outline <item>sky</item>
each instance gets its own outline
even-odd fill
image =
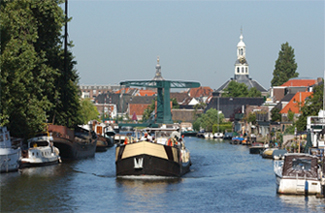
[[[151,80],[155,75],[157,59],[159,55],[162,75],[167,80],[198,81],[203,86],[207,86],[213,89],[217,89],[225,82],[234,76],[235,62],[237,58],[237,46],[242,29],[243,40],[246,45],[246,58],[249,65],[249,76],[258,82],[268,90],[271,85],[275,63],[281,49],[281,45],[287,42],[294,49],[295,59],[298,66],[297,71],[300,77],[316,78],[324,76],[325,24],[325,5],[323,0],[313,1],[253,1],[223,1],[219,0],[201,1],[169,1],[165,0],[155,1],[137,1],[83,0],[68,0],[68,16],[72,18],[68,26],[69,41],[73,42],[74,46],[71,50],[77,63],[76,68],[80,78],[79,85],[118,85],[121,81],[132,80]]]

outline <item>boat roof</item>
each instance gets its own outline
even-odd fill
[[[297,157],[307,157],[314,158],[318,159],[318,157],[316,156],[304,153],[286,153],[285,156],[292,157],[296,156]]]

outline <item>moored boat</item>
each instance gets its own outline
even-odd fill
[[[231,144],[241,144],[244,139],[243,137],[235,136],[236,137],[232,137]]]
[[[261,154],[263,158],[273,159],[273,152],[276,150],[278,150],[278,148],[268,148],[264,150]]]
[[[192,130],[185,130],[181,132],[181,134],[188,137],[192,137],[193,135],[193,137],[197,136],[197,133],[199,132]]]
[[[254,142],[256,143],[252,143],[251,147],[249,147],[249,150],[250,154],[259,154],[264,151],[267,147],[264,146],[264,143]]]
[[[1,126],[0,129],[0,172],[4,172],[17,171],[19,167],[19,160],[21,155],[21,151],[20,147],[13,147],[12,144],[10,137],[10,134],[6,127]]]
[[[53,146],[50,141],[54,139],[50,136],[46,135],[41,135],[36,137],[30,138],[27,142],[27,149],[22,150],[22,155],[20,167],[23,168],[27,167],[42,166],[60,163],[61,159],[59,155],[59,149]]]
[[[89,131],[93,131],[97,134],[96,151],[97,152],[103,152],[107,151],[107,149],[113,146],[114,146],[114,140],[112,137],[116,134],[111,126],[104,123],[99,123],[98,121],[94,121],[93,120],[92,125],[85,125],[79,126]]]
[[[224,136],[222,132],[216,132],[215,134],[214,132],[213,138],[219,139],[224,137],[222,136]]]
[[[277,149],[279,150],[274,150],[272,154],[273,158],[273,160],[284,160],[284,154],[288,153],[287,152],[287,150],[283,149]]]
[[[133,176],[152,176],[175,177],[179,177],[190,171],[189,170],[191,164],[189,151],[186,149],[185,144],[180,132],[172,128],[146,128],[144,131],[148,134],[139,139],[138,138],[138,133],[136,133],[136,137],[128,137],[121,143],[117,144],[116,151],[116,174],[118,177]],[[150,133],[153,135],[151,140]]]
[[[276,188],[277,193],[282,194],[307,195],[314,195],[321,194],[321,170],[318,164],[318,158],[312,155],[301,153],[288,153],[284,155],[284,161],[274,161],[274,170],[276,178]]]
[[[94,157],[96,149],[97,136],[95,132],[84,129],[80,127],[76,127],[72,130],[64,126],[48,124],[48,131],[53,138],[54,139],[50,141],[53,142],[54,146],[59,149],[61,158],[74,159],[78,159],[90,157]]]

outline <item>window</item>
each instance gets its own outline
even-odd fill
[[[311,169],[311,160],[309,159],[293,159],[292,163],[292,167],[294,170],[303,171],[301,170],[307,171]]]
[[[240,73],[240,69],[241,68],[237,67],[237,73]]]

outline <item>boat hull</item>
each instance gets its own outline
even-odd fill
[[[1,148],[0,151],[0,172],[8,172],[17,171],[19,167],[19,161],[21,154],[21,149],[19,148],[15,149],[9,148]]]
[[[284,178],[277,176],[276,177],[277,194],[300,195],[312,195],[321,194],[321,182],[318,180],[299,179],[288,177],[289,178]]]
[[[53,141],[52,141],[55,147],[56,147],[60,150],[60,154],[61,158],[70,159],[79,159],[83,158],[94,157],[96,149],[96,143],[88,143],[76,142],[59,138],[57,138],[53,137]]]
[[[53,125],[49,125],[48,130],[53,138],[51,141],[54,145],[56,147],[60,150],[60,154],[61,158],[66,159],[79,159],[83,158],[94,157],[96,149],[97,138],[96,133],[91,134],[89,131],[85,130],[79,129],[79,131],[75,131],[71,130],[64,126]]]
[[[116,148],[116,175],[119,176],[132,176],[130,175],[139,176],[147,175],[174,177],[179,177],[183,175],[188,172],[191,164],[188,157],[186,163],[182,162],[181,150],[177,148],[160,144],[142,141],[136,143],[120,146]]]

